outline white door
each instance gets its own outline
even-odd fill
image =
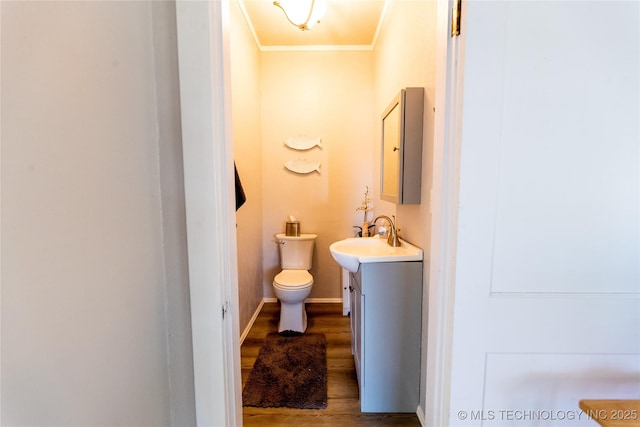
[[[468,1],[463,4],[460,64],[463,75],[459,175],[459,195],[455,269],[455,294],[450,379],[449,426],[547,426],[597,425],[580,412],[577,401],[584,398],[640,398],[640,133],[640,5],[639,1]]]

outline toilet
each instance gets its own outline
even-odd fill
[[[305,299],[310,294],[313,283],[313,277],[308,271],[312,265],[312,257],[316,234],[301,234],[297,236],[288,236],[284,234],[275,234],[280,252],[280,263],[282,271],[276,275],[273,281],[273,286],[275,293],[281,304],[278,332],[291,331],[303,333],[307,326],[307,317],[305,309]]]

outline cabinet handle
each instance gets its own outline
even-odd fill
[[[350,292],[354,292],[354,288],[350,285],[349,286],[349,290]]]

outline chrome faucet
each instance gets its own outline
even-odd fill
[[[373,221],[374,225],[378,219],[384,219],[388,222],[391,229],[387,240],[388,244],[393,247],[398,247],[402,245],[398,237],[396,228],[394,223],[388,216],[382,215],[378,215]]]

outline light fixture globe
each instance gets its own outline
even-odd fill
[[[272,2],[284,12],[285,16],[289,22],[303,31],[311,29],[315,24],[319,22],[326,12],[326,0],[280,0]]]

